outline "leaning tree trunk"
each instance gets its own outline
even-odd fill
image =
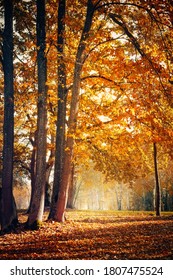
[[[47,117],[47,89],[46,85],[47,77],[47,63],[45,53],[46,44],[45,41],[46,37],[45,22],[45,0],[37,0],[37,54],[38,76],[38,94],[37,109],[38,113],[37,118],[37,137],[36,148],[37,152],[36,157],[36,174],[34,190],[32,202],[28,219],[27,224],[29,228],[34,229],[39,228],[43,216],[45,197],[46,170],[46,147],[47,135],[46,131]]]
[[[11,0],[4,1],[5,15],[5,26],[3,36],[3,59],[4,81],[4,115],[3,138],[3,166],[2,179],[1,202],[1,230],[5,232],[6,231],[11,230],[11,228],[17,224],[17,214],[16,207],[13,195],[13,165],[14,143],[14,98],[13,75],[13,1]]]
[[[156,216],[160,216],[161,206],[161,197],[160,190],[159,177],[158,173],[157,156],[157,147],[156,143],[153,143],[153,150],[154,162],[155,178],[155,204]]]
[[[76,130],[77,119],[78,111],[79,100],[80,88],[80,80],[82,68],[85,60],[85,52],[87,41],[88,36],[89,38],[89,33],[91,26],[94,12],[94,8],[92,0],[88,0],[87,7],[87,12],[84,26],[77,52],[75,65],[72,91],[72,95],[70,109],[70,114],[68,124],[68,133],[67,137],[65,150],[64,155],[64,159],[62,172],[61,183],[56,207],[55,220],[61,222],[65,221],[65,210],[67,203],[68,197],[68,193],[71,180],[72,168],[73,149],[74,143],[74,137]]]
[[[57,41],[58,61],[58,92],[57,96],[58,100],[58,106],[57,117],[56,132],[55,165],[53,191],[50,210],[49,219],[54,219],[55,215],[56,207],[61,181],[62,172],[64,155],[65,139],[65,134],[66,112],[66,97],[67,93],[66,88],[66,73],[64,59],[64,44],[65,40],[64,36],[65,26],[65,16],[66,0],[60,0],[58,8],[58,37]]]

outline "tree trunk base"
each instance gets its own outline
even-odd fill
[[[30,230],[39,230],[42,225],[42,221],[37,220],[35,221],[31,224],[28,223],[28,220],[25,225],[25,229]]]
[[[17,218],[16,218],[14,219],[13,219],[11,223],[7,225],[3,226],[3,227],[0,231],[0,235],[3,235],[14,232],[17,227],[19,223]]]

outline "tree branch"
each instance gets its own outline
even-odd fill
[[[88,79],[93,79],[94,78],[98,79],[102,79],[109,82],[115,84],[113,85],[119,86],[122,91],[124,90],[121,88],[121,86],[122,82],[120,82],[118,83],[113,80],[102,75],[91,75],[87,76],[83,77],[82,76],[81,81]]]
[[[14,162],[15,163],[21,164],[20,165],[22,168],[30,173],[31,173],[31,169],[20,160],[15,159]]]
[[[166,91],[166,90],[162,82],[159,71],[156,68],[153,63],[153,62],[148,56],[141,48],[139,43],[132,33],[131,33],[126,25],[126,24],[123,20],[121,16],[115,14],[111,14],[110,12],[109,16],[113,21],[115,23],[119,25],[124,31],[128,37],[135,48],[143,58],[147,58],[146,59],[149,63],[151,67],[154,71],[157,76],[158,76],[159,80],[160,83],[165,93]]]

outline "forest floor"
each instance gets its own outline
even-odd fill
[[[173,213],[165,213],[160,217],[155,217],[154,214],[146,212],[96,211],[80,211],[74,210],[66,212],[67,222],[61,223],[46,221],[47,213],[45,213],[44,221],[42,227],[36,231],[24,230],[24,224],[27,219],[26,213],[19,213],[19,220],[20,224],[16,231],[12,233],[0,236],[0,259],[49,259],[72,260],[90,260],[95,259],[99,260],[106,259],[110,260],[139,259],[167,259],[173,260]]]

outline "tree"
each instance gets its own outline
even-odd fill
[[[17,217],[16,207],[13,195],[13,166],[14,144],[14,98],[13,75],[13,14],[13,0],[8,0],[4,2],[5,25],[3,35],[3,45],[2,49],[3,55],[2,60],[3,64],[4,78],[4,117],[3,140],[3,160],[2,181],[1,204],[1,228],[3,232],[10,230],[12,227],[17,225],[18,218]]]
[[[50,211],[49,218],[55,218],[56,206],[58,199],[60,187],[62,180],[62,175],[64,156],[65,142],[66,110],[67,89],[66,88],[66,72],[64,59],[65,37],[64,33],[65,31],[65,22],[66,0],[60,0],[58,8],[58,28],[57,45],[58,59],[57,57],[58,63],[58,69],[57,78],[58,82],[57,97],[58,103],[56,128],[56,132],[55,165],[54,178],[53,191]]]
[[[72,163],[74,143],[74,137],[76,130],[77,119],[79,102],[80,86],[80,82],[82,69],[85,59],[86,40],[88,39],[94,13],[94,5],[91,0],[87,0],[87,9],[85,21],[82,33],[78,47],[76,57],[74,69],[74,73],[72,89],[72,94],[70,108],[70,113],[68,123],[68,131],[65,149],[64,161],[63,166],[62,173],[61,182],[56,209],[55,220],[62,222],[65,220],[64,213],[66,206],[68,197],[68,193],[71,180],[72,167]]]
[[[46,173],[46,154],[47,148],[46,150],[47,136],[46,130],[47,120],[47,88],[46,84],[47,78],[47,69],[46,64],[47,60],[45,51],[46,47],[45,38],[46,40],[45,19],[45,0],[37,0],[37,54],[38,76],[38,93],[37,108],[38,112],[37,119],[37,131],[36,152],[37,150],[36,159],[36,173],[35,184],[33,192],[33,197],[28,219],[27,223],[28,227],[35,229],[39,228],[42,218],[44,209],[45,195]]]
[[[157,157],[157,147],[156,143],[153,143],[153,153],[154,163],[155,179],[155,188],[156,192],[155,197],[155,205],[156,215],[159,216],[160,216],[161,206],[161,200],[160,189],[159,176],[158,172]]]

